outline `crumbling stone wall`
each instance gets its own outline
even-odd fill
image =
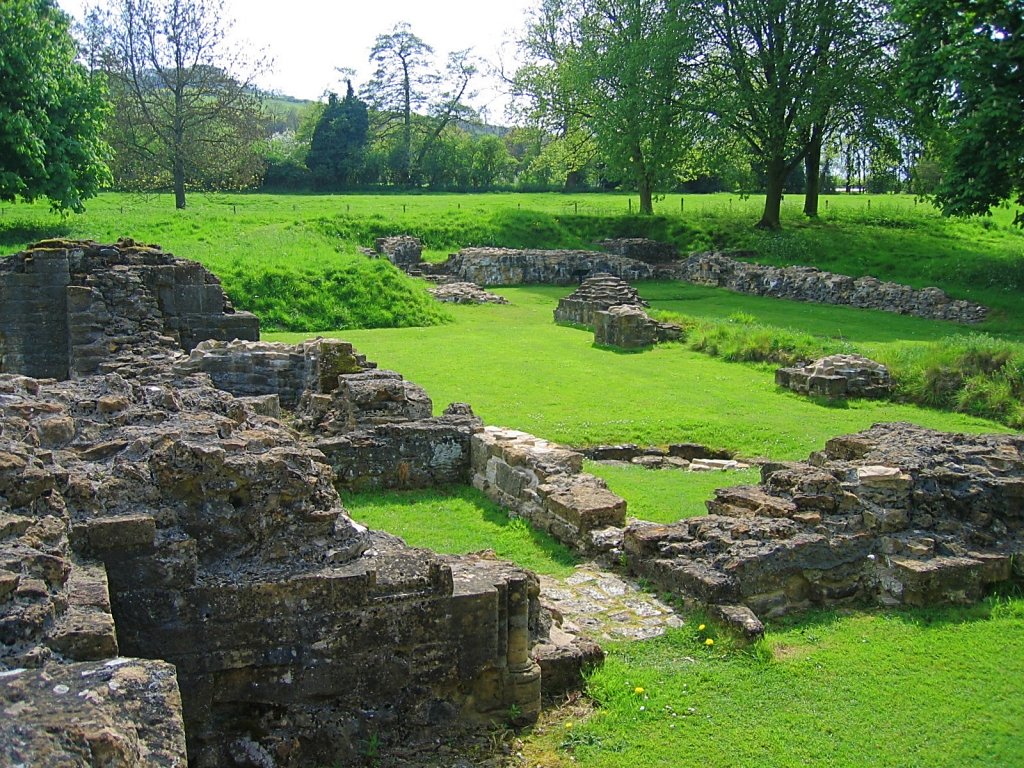
[[[519,431],[488,426],[472,436],[472,483],[499,504],[577,550],[586,552],[594,548],[592,533],[609,526],[624,526],[626,502],[611,492],[602,480],[582,471],[582,454]]]
[[[474,283],[462,282],[450,282],[442,284],[435,288],[428,290],[434,298],[443,303],[468,304],[484,304],[488,303],[501,304],[509,304],[508,300],[504,297],[484,290]]]
[[[802,301],[875,309],[931,319],[948,320],[963,323],[980,323],[987,317],[987,307],[962,300],[953,300],[938,288],[931,287],[918,290],[905,285],[882,281],[870,276],[856,278],[803,266],[777,267],[740,261],[721,253],[695,253],[679,263],[675,270],[677,278],[696,284],[727,288],[741,293]]]
[[[597,345],[626,349],[645,349],[661,342],[677,340],[682,337],[682,329],[675,324],[658,322],[649,316],[642,308],[629,305],[618,305],[594,313],[594,340]]]
[[[378,238],[374,241],[374,253],[383,256],[400,269],[408,271],[422,265],[422,242],[417,238],[410,236],[397,236]]]
[[[615,238],[600,241],[598,245],[613,254],[654,264],[666,264],[679,259],[679,251],[674,245],[645,238]]]
[[[216,278],[199,263],[178,259],[154,246],[141,246],[126,238],[110,246],[88,241],[46,240],[0,261],[0,372],[15,372],[38,377],[67,378],[136,367],[168,360],[180,347],[188,350],[204,339],[258,338],[258,321],[251,313],[235,312]]]
[[[351,761],[377,728],[396,740],[475,718],[504,717],[512,706],[529,718],[540,708],[541,673],[528,654],[539,612],[535,577],[511,566],[496,563],[489,569],[409,548],[393,537],[364,530],[345,515],[324,456],[283,426],[209,383],[208,377],[166,374],[137,381],[113,374],[57,383],[0,375],[1,491],[5,500],[0,547],[0,662],[4,669],[39,670],[0,677],[7,701],[66,661],[145,657],[175,664],[192,765],[233,765],[234,753],[264,755],[280,766]],[[141,665],[138,675],[161,676],[167,695],[128,708],[152,718],[175,717],[173,668]],[[143,726],[125,724],[129,752]],[[112,723],[126,701],[115,695]],[[52,704],[36,700],[31,706],[42,712]]]
[[[891,394],[892,382],[887,366],[860,355],[831,355],[819,359],[806,366],[781,368],[776,370],[775,377],[776,384],[803,394],[832,398],[854,397],[869,398],[883,398]]]
[[[560,299],[554,313],[555,322],[593,328],[595,324],[595,313],[616,306],[627,306],[645,307],[650,306],[629,283],[613,275],[601,273],[585,279],[573,293]]]
[[[1024,577],[1020,564],[1024,546],[1024,435],[953,435],[906,424],[882,424],[858,434],[835,438],[806,462],[764,465],[761,485],[721,489],[708,504],[709,515],[668,525],[636,524],[626,529],[625,546],[631,570],[659,586],[721,609],[749,629],[754,614],[771,617],[789,612],[853,601],[874,601],[884,605],[921,605],[978,600],[991,584]]]
[[[484,286],[507,286],[529,284],[571,285],[597,273],[607,273],[628,281],[651,279],[655,273],[653,267],[640,261],[602,252],[561,250],[520,250],[500,248],[465,248],[450,257],[439,269],[458,279]]]

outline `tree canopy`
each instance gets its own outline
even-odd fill
[[[306,164],[313,176],[314,183],[320,190],[338,190],[348,188],[355,185],[358,173],[365,163],[365,152],[368,140],[369,124],[367,105],[356,97],[350,80],[348,81],[346,96],[340,101],[334,93],[329,94],[328,101],[313,132],[309,151],[306,157]]]
[[[187,188],[241,188],[254,184],[262,167],[257,149],[264,137],[260,97],[252,82],[260,65],[227,44],[226,35],[231,23],[223,15],[223,0],[108,0],[108,7],[90,9],[85,37],[100,48],[89,53],[92,61],[107,73],[118,119],[109,135],[117,155],[115,174],[120,186],[146,189],[173,188],[176,208],[185,208]]]
[[[896,12],[909,31],[903,49],[907,91],[917,109],[918,124],[929,141],[943,172],[934,197],[947,215],[980,215],[1015,195],[1017,204],[1024,206],[1024,4],[1016,0],[898,0]],[[1021,213],[1017,222],[1024,224]]]
[[[69,18],[49,0],[3,0],[0,4],[0,200],[48,198],[56,209],[82,211],[84,200],[95,195],[110,176],[106,164],[108,149],[101,137],[108,111],[101,81],[89,75],[85,68],[76,62],[77,50],[69,31]]]

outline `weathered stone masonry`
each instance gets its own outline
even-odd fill
[[[35,356],[28,340],[32,302],[4,308],[4,371],[20,365],[73,376],[69,381],[41,380],[0,372],[0,709],[0,754],[4,763],[92,765],[96,759],[116,764],[184,765],[186,747],[193,766],[351,763],[365,742],[412,739],[476,719],[537,716],[542,688],[541,668],[529,648],[548,637],[536,577],[516,567],[480,558],[451,558],[409,548],[393,537],[365,530],[348,519],[337,495],[331,463],[348,468],[372,440],[395,460],[376,458],[347,478],[353,485],[430,484],[468,476],[470,436],[480,425],[465,406],[434,419],[427,395],[392,372],[378,371],[343,342],[319,342],[291,348],[238,341],[200,343],[187,358],[176,341],[202,327],[219,327],[225,300],[179,301],[165,314],[160,286],[211,286],[216,282],[156,249],[71,243],[47,249],[39,264],[74,264],[91,270],[55,280],[51,300],[60,302],[74,284],[88,292],[93,328],[60,310]],[[0,289],[7,298],[26,288],[25,270],[36,270],[37,248],[0,270]],[[583,658],[581,647],[560,650],[544,641],[544,661],[555,684],[580,680],[565,671],[566,658]],[[91,347],[87,366],[67,345],[81,329],[104,341]],[[308,434],[305,440],[277,419],[283,401],[294,410],[293,423]],[[314,444],[350,443],[330,460]],[[88,717],[68,723],[84,707]],[[214,308],[199,318],[191,309]]]

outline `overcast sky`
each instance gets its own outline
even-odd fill
[[[372,71],[367,57],[377,35],[389,32],[400,20],[410,23],[413,32],[436,50],[442,63],[447,52],[472,47],[480,57],[496,63],[501,56],[510,61],[514,48],[513,41],[524,20],[526,10],[540,0],[430,0],[273,0],[225,0],[226,15],[235,19],[233,37],[265,50],[275,63],[260,85],[298,98],[319,99],[325,90],[342,90],[336,67],[351,67],[357,71],[356,83],[367,80]],[[504,101],[493,91],[483,89],[476,106],[490,106],[489,119],[501,123]],[[95,4],[95,0],[57,0],[63,9],[80,20],[83,8]]]

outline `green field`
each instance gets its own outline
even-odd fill
[[[11,252],[44,237],[65,236],[110,240],[127,235],[205,263],[219,275],[236,305],[260,314],[269,339],[296,340],[320,333],[344,337],[370,358],[427,388],[439,411],[450,401],[467,401],[487,423],[516,427],[566,444],[699,442],[749,457],[801,459],[836,434],[864,429],[877,421],[904,420],[953,431],[1004,431],[1024,417],[1024,235],[1010,224],[1014,211],[999,209],[991,219],[951,222],[909,197],[831,196],[819,222],[803,221],[796,196],[785,200],[781,235],[754,231],[761,201],[726,195],[666,197],[650,219],[631,216],[625,195],[198,196],[186,211],[175,211],[168,198],[107,194],[90,203],[88,214],[61,219],[42,205],[0,205],[0,246]],[[607,663],[590,678],[591,705],[564,706],[525,738],[522,763],[531,766],[904,766],[1023,766],[1024,599],[1013,595],[967,609],[815,615],[770,626],[765,641],[752,649],[733,648],[728,638],[697,631],[699,616],[659,641],[611,646]],[[466,245],[585,247],[604,236],[645,235],[673,242],[684,251],[711,247],[756,249],[762,262],[808,264],[856,275],[867,273],[920,287],[931,284],[993,307],[993,316],[978,329],[860,310],[760,299],[673,283],[639,285],[655,311],[685,317],[689,339],[631,355],[595,348],[587,331],[553,325],[551,310],[572,289],[531,286],[498,290],[511,305],[439,308],[426,296],[425,286],[357,253],[377,236],[406,233],[422,237],[433,260]],[[380,493],[345,497],[353,516],[425,546],[452,553],[491,549],[541,572],[564,576],[575,558],[465,488],[408,494]],[[770,361],[836,349],[863,351],[893,366],[904,402],[812,401],[775,388]],[[629,501],[631,514],[666,521],[699,514],[716,485],[755,481],[756,472],[706,475],[587,464]]]

